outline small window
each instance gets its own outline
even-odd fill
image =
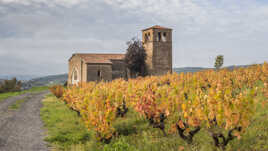
[[[73,74],[74,78],[74,80],[77,80],[78,78],[76,69]]]
[[[101,72],[102,71],[98,70],[97,75],[99,77],[101,77]]]
[[[158,32],[158,41],[161,41],[162,40],[161,33],[162,32]]]
[[[167,40],[166,36],[167,38],[167,35],[165,31],[163,34],[163,41],[166,42]]]
[[[149,41],[150,39],[150,33],[146,33],[144,39],[144,41],[145,43]]]
[[[148,39],[148,34],[145,34],[145,44],[147,42],[149,38]]]

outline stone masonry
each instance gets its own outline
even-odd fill
[[[124,54],[90,54],[92,53],[85,54],[78,53],[71,55],[73,56],[69,59],[69,63],[68,84],[76,84],[80,82],[99,81],[101,80],[108,81],[118,78],[125,78],[128,76],[126,67],[124,63]],[[147,54],[146,64],[147,64],[148,73],[151,75],[162,75],[172,71],[172,29],[159,26],[155,26],[142,30],[142,42]]]

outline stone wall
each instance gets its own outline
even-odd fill
[[[78,82],[87,82],[87,66],[82,60],[79,56],[74,55],[74,56],[71,57],[69,61],[69,65],[68,80],[68,84],[72,84],[72,74],[76,69],[77,73]]]
[[[172,30],[170,29],[150,29],[143,31],[143,44],[147,54],[147,57],[146,62],[149,74],[154,75],[162,75],[167,73],[168,72],[172,72]]]
[[[99,81],[101,80],[108,81],[112,80],[112,65],[110,64],[87,64],[87,81]]]
[[[112,62],[112,64],[85,64],[82,59],[78,56],[75,55],[70,58],[69,63],[68,83],[68,84],[72,84],[72,74],[76,69],[77,73],[77,81],[79,82],[98,81],[102,80],[106,81],[110,81],[113,79],[121,78],[125,78],[127,77],[126,73],[126,69],[125,64],[123,60],[111,60]]]
[[[147,30],[143,32],[142,33],[143,38],[142,39],[143,45],[145,49],[147,55],[146,62],[147,70],[149,74],[152,74],[153,72],[153,37],[154,39],[153,34],[153,29],[148,29],[150,30]],[[146,37],[147,34],[147,39]]]
[[[71,57],[69,61],[69,67],[68,80],[68,84],[72,84],[72,74],[75,68],[77,71],[78,82],[79,81],[81,81],[81,74],[82,62],[80,58],[80,57],[74,55],[74,56]]]
[[[111,60],[112,62],[112,79],[122,78],[126,79],[127,77],[126,68],[125,64],[123,60]]]

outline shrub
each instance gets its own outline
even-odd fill
[[[0,82],[0,93],[11,92],[16,92],[21,90],[21,88],[22,82],[17,80],[18,79],[14,78],[10,80],[6,80],[1,84]]]
[[[64,92],[64,87],[60,85],[54,85],[56,86],[52,86],[50,89],[51,93],[57,97],[57,98],[61,98],[63,96]]]

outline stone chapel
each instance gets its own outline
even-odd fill
[[[124,58],[125,54],[117,54],[95,53],[74,53],[69,60],[68,84],[76,84],[80,82],[98,81],[102,80],[106,81],[110,81],[117,78],[127,78],[127,70],[124,62]],[[172,29],[156,25],[155,26],[142,30],[142,39],[143,45],[147,54],[147,58],[146,61],[148,73],[151,75],[162,75],[168,72],[172,72]]]

